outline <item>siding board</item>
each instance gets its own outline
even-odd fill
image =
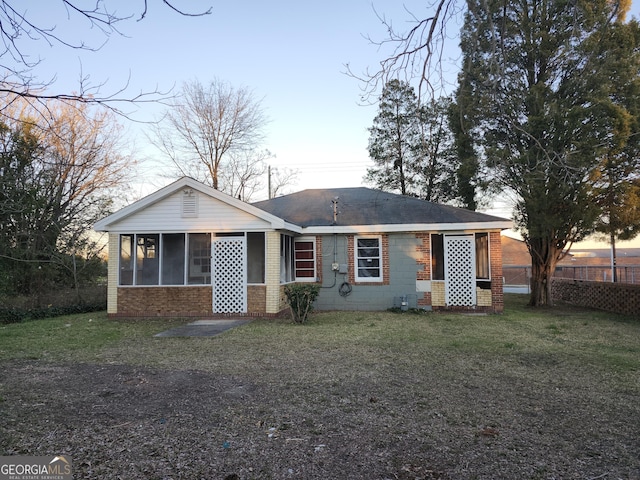
[[[182,191],[180,190],[159,202],[131,215],[112,225],[109,231],[122,233],[129,232],[141,233],[148,232],[187,232],[210,231],[224,232],[252,230],[265,230],[270,228],[269,223],[259,218],[206,196],[199,193],[197,217],[182,217]]]

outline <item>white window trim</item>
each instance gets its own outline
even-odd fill
[[[294,250],[294,240],[293,236],[286,234],[280,234],[280,285],[283,285],[295,282]],[[288,258],[290,262],[289,269],[287,269],[287,251],[286,244],[290,243],[290,249]],[[290,279],[287,279],[287,273],[290,273]]]
[[[367,283],[365,282],[380,283],[384,282],[383,248],[382,237],[381,235],[356,235],[354,238],[354,278],[356,282]],[[379,269],[380,273],[379,277],[361,277],[357,274],[359,270],[358,265],[358,239],[371,239],[373,238],[378,239],[379,257]]]

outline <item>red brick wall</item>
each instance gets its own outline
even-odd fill
[[[502,262],[502,253],[501,236],[500,232],[491,232],[489,240],[490,250],[490,263],[491,279],[492,301],[492,309],[496,314],[504,311],[503,277]]]
[[[417,275],[417,280],[431,280],[431,263],[430,240],[430,233],[416,233],[416,238],[421,242],[417,249],[418,257],[416,261],[419,268]]]
[[[561,301],[576,305],[617,313],[636,316],[640,317],[640,285],[605,282],[597,282],[552,278],[552,296],[555,301]]]

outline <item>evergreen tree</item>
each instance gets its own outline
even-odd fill
[[[370,157],[374,162],[376,166],[367,171],[366,180],[374,184],[380,189],[388,191],[398,191],[403,195],[407,195],[409,190],[405,173],[407,166],[411,161],[412,153],[418,137],[418,117],[417,100],[413,88],[408,83],[397,80],[391,80],[386,84],[381,96],[378,113],[374,120],[373,127],[369,129],[370,135],[368,148]]]
[[[456,153],[454,138],[449,125],[449,113],[452,107],[452,103],[450,97],[442,97],[431,101],[419,108],[418,126],[419,130],[418,142],[409,168],[416,186],[415,195],[425,200],[442,203],[459,201],[456,171],[459,167],[459,163]]]
[[[380,189],[417,197],[436,202],[448,202],[456,199],[456,180],[455,171],[458,165],[452,136],[448,123],[448,114],[451,102],[449,98],[434,100],[425,105],[420,106],[413,89],[408,83],[393,79],[386,85],[380,100],[379,111],[370,130],[369,154],[376,166],[368,170],[365,180]]]
[[[476,197],[476,191],[478,186],[479,166],[479,162],[472,135],[470,130],[471,126],[468,116],[465,112],[465,108],[460,106],[464,99],[460,93],[462,89],[458,89],[458,98],[456,102],[452,102],[449,108],[449,122],[454,140],[455,153],[459,164],[456,173],[456,189],[461,206],[470,210],[476,210],[478,205]]]
[[[557,263],[566,253],[567,248],[591,232],[600,211],[592,196],[592,175],[601,163],[609,139],[613,134],[618,110],[627,108],[610,93],[617,90],[619,79],[610,73],[626,64],[638,66],[637,45],[625,55],[618,55],[614,46],[603,40],[614,33],[618,3],[605,0],[585,1],[531,0],[516,2],[469,0],[461,41],[465,63],[461,84],[469,88],[467,99],[474,101],[467,109],[477,134],[475,144],[481,148],[497,182],[517,198],[516,219],[532,257],[532,293],[530,303],[535,306],[551,303],[551,279]]]
[[[592,174],[593,190],[593,197],[603,211],[596,225],[596,231],[606,236],[611,245],[613,262],[613,280],[617,282],[616,265],[616,239],[629,240],[635,238],[640,232],[640,179],[637,172],[640,167],[640,68],[637,52],[640,47],[640,30],[635,20],[628,23],[617,21],[607,36],[600,39],[599,44],[609,52],[610,74],[617,82],[603,86],[610,101],[610,109],[612,121],[612,132],[606,139],[604,152],[599,168]],[[634,56],[636,51],[636,62],[626,61]]]

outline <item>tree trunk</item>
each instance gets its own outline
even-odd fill
[[[552,275],[548,266],[546,265],[539,265],[532,261],[531,292],[529,305],[534,307],[549,305],[553,305],[550,288]]]
[[[551,291],[551,282],[555,269],[556,265],[563,255],[562,249],[558,248],[552,238],[529,238],[527,244],[531,255],[532,263],[531,290],[529,305],[536,307],[553,305],[553,299]]]

